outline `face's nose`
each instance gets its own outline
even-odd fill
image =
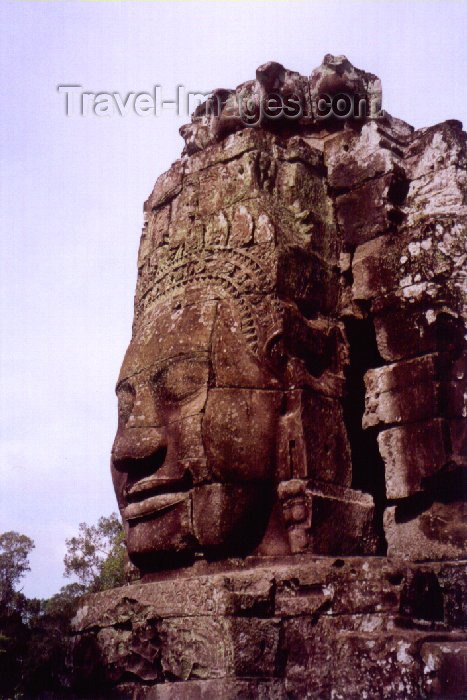
[[[126,491],[134,484],[148,477],[157,478],[166,463],[168,450],[165,430],[153,428],[131,428],[118,431],[113,444],[111,458],[111,465],[112,477],[119,505],[124,504]]]
[[[158,456],[157,462],[154,466],[158,469],[163,465],[168,451],[167,437],[165,428],[148,428],[137,428],[119,429],[116,434],[111,453],[114,468],[122,470],[126,470],[129,462],[140,462]]]
[[[199,404],[187,406],[168,399],[162,389],[141,381],[140,385],[127,382],[121,384],[117,390],[119,401],[119,425],[112,450],[111,470],[115,489],[120,506],[125,508],[128,494],[130,499],[140,498],[143,493],[149,492],[188,489],[195,479],[199,479],[206,471],[205,458],[201,432],[201,413]]]
[[[157,475],[166,462],[168,450],[167,430],[163,425],[163,416],[149,385],[141,385],[137,390],[125,388],[119,392],[119,425],[112,449],[111,460],[112,476],[119,504],[124,501],[124,491],[133,484],[143,479]]]
[[[126,427],[130,428],[149,427],[156,427],[164,424],[164,418],[162,408],[156,400],[152,388],[146,384],[138,388],[135,396],[131,412],[126,421]]]

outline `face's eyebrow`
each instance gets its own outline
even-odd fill
[[[199,361],[204,360],[209,363],[209,350],[194,350],[174,355],[170,355],[157,360],[151,364],[141,368],[131,373],[127,374],[119,380],[116,385],[115,390],[117,392],[122,388],[124,384],[136,377],[142,376],[143,377],[149,373],[153,374],[162,371],[171,365],[186,360],[194,360]]]

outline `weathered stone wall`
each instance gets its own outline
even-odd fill
[[[352,243],[351,277],[348,306],[364,308],[374,324],[381,365],[365,373],[365,406],[363,428],[378,431],[378,447],[384,463],[387,505],[383,519],[389,554],[414,560],[462,556],[465,533],[462,527],[463,470],[465,466],[464,339],[465,274],[465,136],[458,122],[447,122],[438,126],[420,130],[403,139],[394,139],[394,133],[372,124],[363,128],[360,136],[342,134],[325,145],[330,182],[338,186],[352,188],[350,192],[337,197],[337,216]],[[363,169],[359,173],[356,164],[370,163],[372,178],[363,182]],[[343,140],[348,144],[348,150],[342,151]]]
[[[393,562],[383,558],[306,558],[256,567],[254,562],[245,562],[245,569],[198,577],[185,571],[168,580],[135,584],[88,597],[75,620],[74,658],[77,690],[93,688],[96,695],[164,699],[199,698],[214,700],[221,698],[375,698],[462,697],[462,675],[465,671],[465,633],[462,606],[462,590],[466,572],[462,562],[420,564]]]
[[[377,77],[356,69],[343,57],[328,56],[309,79],[273,63],[259,67],[256,78],[231,91],[217,90],[218,106],[208,113],[202,104],[181,132],[187,145],[181,158],[158,180],[145,206],[145,221],[139,254],[133,337],[119,377],[119,425],[112,455],[113,478],[126,530],[130,557],[144,581],[88,598],[76,618],[73,648],[76,687],[82,691],[139,698],[369,698],[462,697],[461,674],[465,647],[461,614],[464,546],[465,408],[464,404],[465,134],[456,120],[418,131],[381,111],[381,87]],[[357,97],[367,112],[342,119],[313,111],[321,94]],[[262,101],[273,91],[285,100],[295,96],[306,112],[300,118],[271,120],[261,112]],[[238,99],[248,102],[252,124],[246,128]]]

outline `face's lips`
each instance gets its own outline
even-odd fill
[[[185,487],[184,479],[179,479],[171,477],[161,477],[153,474],[140,480],[125,489],[125,498],[131,501],[141,500],[141,495],[147,492],[162,491],[167,491],[167,488],[172,486],[180,488],[181,487]]]
[[[151,474],[128,486],[125,490],[126,507],[122,511],[123,518],[128,521],[139,519],[171,508],[187,499],[187,493],[192,485],[191,481],[186,479],[186,473],[184,477],[162,476]]]
[[[163,494],[149,497],[142,501],[132,503],[125,507],[122,513],[123,518],[128,521],[139,519],[152,514],[169,509],[182,502],[186,501],[187,497],[187,492],[177,492],[179,493]]]

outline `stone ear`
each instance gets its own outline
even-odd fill
[[[263,353],[264,358],[267,365],[274,375],[282,382],[284,381],[287,373],[288,357],[283,332],[278,330],[276,333],[269,337],[264,346]]]

